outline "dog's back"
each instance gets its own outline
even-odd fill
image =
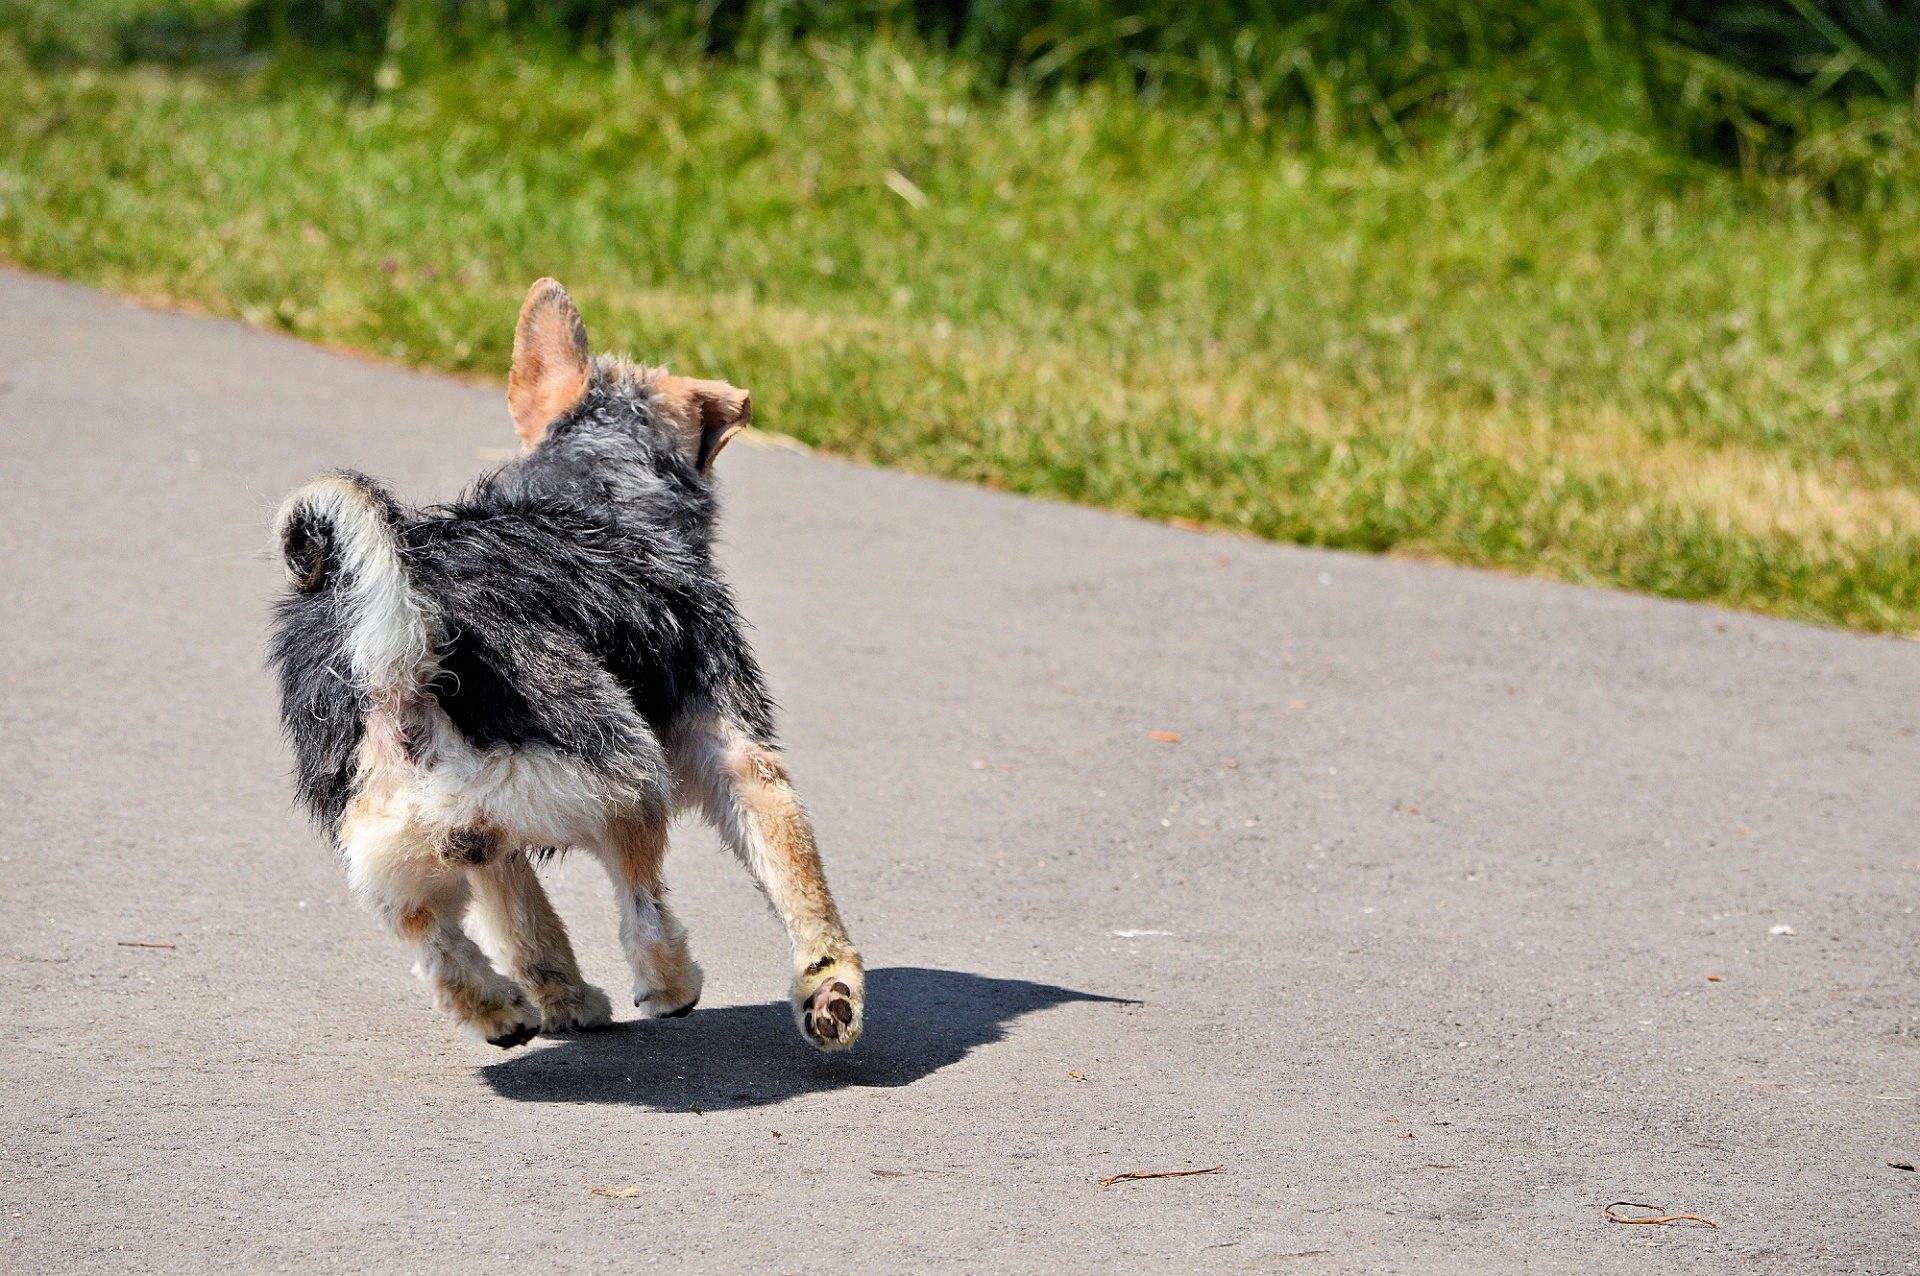
[[[290,497],[279,519],[281,549],[295,588],[280,605],[270,651],[281,682],[285,727],[298,755],[301,793],[316,816],[331,827],[342,813],[358,751],[368,731],[396,730],[396,745],[417,759],[431,737],[420,711],[437,706],[469,745],[481,751],[541,745],[603,772],[642,783],[658,769],[659,743],[686,713],[719,714],[770,740],[772,711],[730,595],[711,558],[714,495],[656,419],[652,387],[603,360],[594,385],[575,412],[550,426],[537,448],[481,480],[456,502],[413,512],[400,505],[382,484],[350,471],[329,475]]]
[[[476,742],[497,739],[515,743],[522,732],[585,756],[594,746],[590,717],[568,672],[571,659],[584,658],[609,675],[641,718],[662,738],[689,709],[725,714],[770,739],[772,713],[731,596],[711,557],[715,501],[706,481],[671,444],[655,419],[651,390],[609,366],[577,413],[551,426],[538,448],[408,529],[421,589],[452,624],[442,665],[459,683],[441,701]],[[526,710],[544,720],[539,726],[506,720],[492,692],[552,687]],[[515,650],[515,640],[533,643],[533,650]]]

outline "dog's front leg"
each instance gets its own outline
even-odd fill
[[[472,895],[465,867],[446,863],[437,840],[414,836],[408,827],[351,809],[342,825],[340,845],[348,864],[350,883],[357,897],[413,947],[417,973],[434,992],[436,1002],[467,1029],[495,1046],[507,1048],[525,1043],[541,1029],[542,1014],[517,984],[501,975],[460,925]]]
[[[775,751],[732,724],[720,722],[681,735],[677,760],[684,781],[694,790],[708,818],[760,887],[787,928],[796,968],[790,997],[796,1022],[805,1037],[822,1051],[852,1047],[863,1029],[864,975],[860,955],[848,937],[825,879],[810,822]]]
[[[636,813],[614,820],[600,855],[614,886],[620,910],[620,934],[634,977],[634,1003],[650,1018],[679,1017],[691,1013],[701,994],[703,972],[691,956],[685,929],[666,903],[663,867],[667,836],[665,817],[651,813]]]

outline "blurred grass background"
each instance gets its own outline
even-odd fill
[[[1884,631],[1920,630],[1920,105],[1914,76],[1920,11],[1910,0],[1569,0],[1243,4],[789,2],[632,4],[590,0],[0,0],[0,254],[20,264],[438,368],[504,375],[516,307],[531,278],[553,273],[576,293],[598,344],[750,386],[764,426],[869,461],[1277,539],[1430,556]]]

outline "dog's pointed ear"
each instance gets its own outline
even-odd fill
[[[674,433],[687,460],[703,475],[708,472],[723,446],[751,422],[750,392],[722,381],[660,375],[653,381],[653,403],[664,424]]]
[[[752,422],[750,392],[725,382],[706,382],[701,401],[701,429],[695,456],[696,469],[703,474],[708,473],[720,450]]]
[[[576,406],[585,395],[591,380],[591,359],[586,330],[575,305],[565,289],[553,279],[543,278],[532,286],[520,313],[514,340],[508,395],[510,412],[523,447],[530,450],[540,442],[549,424]]]

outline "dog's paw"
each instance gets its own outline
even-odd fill
[[[654,988],[641,985],[636,981],[634,1003],[645,1018],[673,1018],[686,1016],[694,1010],[701,994],[703,979],[701,968],[690,960],[666,987]]]
[[[592,1031],[607,1027],[612,1023],[612,1008],[607,994],[593,985],[582,983],[569,988],[564,994],[546,999],[540,1008],[542,1016],[541,1031],[550,1034],[566,1034]]]
[[[490,1044],[505,1049],[523,1045],[537,1035],[542,1025],[542,1013],[517,986],[509,996],[494,1004],[477,1008],[466,1026]]]
[[[816,964],[796,979],[793,1000],[796,1019],[802,1033],[811,1044],[825,1052],[851,1048],[863,1029],[864,975],[857,955]]]
[[[692,999],[676,1006],[672,1003],[677,999],[658,995],[638,1000],[634,1004],[641,1009],[643,1018],[677,1018],[689,1016],[696,1008],[698,1003],[698,994]]]

